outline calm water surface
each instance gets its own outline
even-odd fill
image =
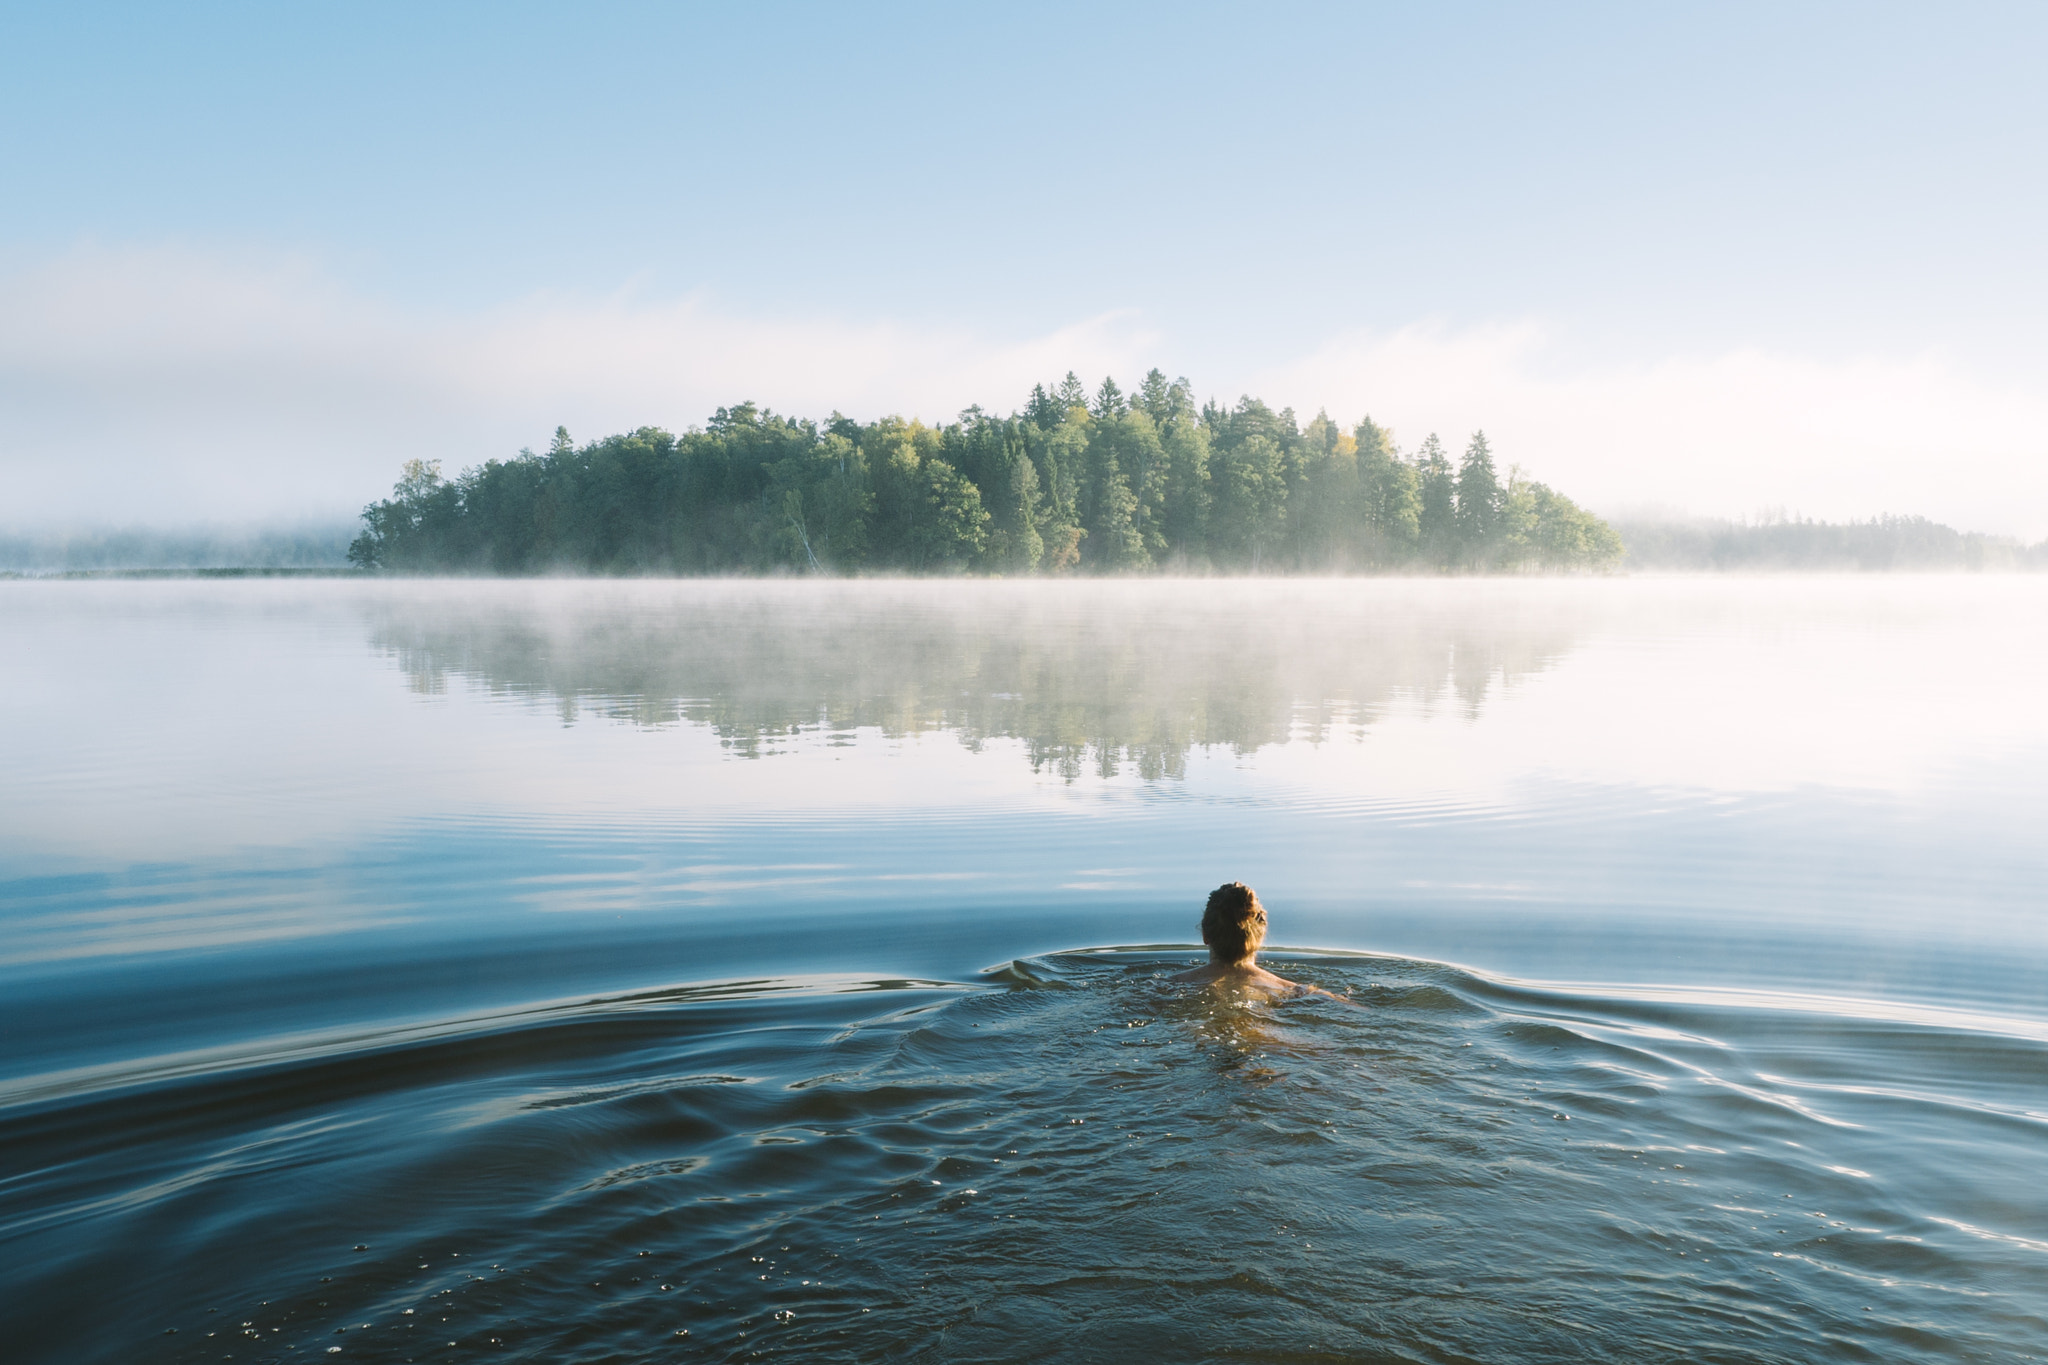
[[[0,1340],[25,1361],[535,1360],[2004,1361],[2048,1356],[2048,580],[1868,579],[1114,584],[0,583]],[[1245,1005],[1175,985],[1206,890],[1233,877],[1257,885],[1274,918],[1272,965],[1345,997]]]

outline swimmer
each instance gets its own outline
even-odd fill
[[[1222,885],[1209,895],[1201,926],[1202,939],[1210,951],[1209,963],[1175,975],[1170,980],[1227,986],[1270,994],[1290,990],[1327,994],[1317,988],[1304,986],[1258,967],[1255,958],[1266,936],[1267,916],[1253,889],[1239,881]]]

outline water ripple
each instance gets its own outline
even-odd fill
[[[2038,1125],[2013,1106],[2048,1061],[2038,1022],[1813,997],[1516,983],[1437,963],[1362,954],[1284,954],[1282,969],[1342,996],[1234,1003],[1162,979],[1185,954],[1111,947],[1011,961],[971,982],[831,978],[727,980],[151,1064],[15,1087],[0,1115],[16,1171],[0,1188],[9,1338],[53,1357],[114,1357],[147,1343],[158,1360],[287,1360],[339,1343],[350,1357],[393,1361],[474,1353],[537,1361],[642,1358],[675,1341],[710,1359],[1103,1359],[1899,1360],[2016,1356],[2048,1336],[2039,1272],[2048,1243],[2048,1199],[2037,1192]],[[1930,1144],[1961,1144],[1970,1162],[1929,1164]]]

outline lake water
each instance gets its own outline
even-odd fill
[[[535,1360],[2004,1361],[2048,1354],[2048,578],[1042,583],[0,582],[0,1340],[22,1361]],[[1176,984],[1209,888],[1250,881],[1273,915],[1268,965],[1345,996],[1243,1005]]]

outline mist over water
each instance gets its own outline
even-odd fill
[[[2020,577],[1716,581],[0,583],[0,734],[11,776],[0,795],[0,1330],[37,1359],[609,1359],[685,1353],[717,1359],[2021,1359],[2048,1338],[2048,1203],[2036,1177],[2048,1113],[2048,857],[2037,832],[2048,789],[2048,585]],[[1208,888],[1241,877],[1271,905],[1276,968],[1347,997],[1235,1006],[1174,985]]]

